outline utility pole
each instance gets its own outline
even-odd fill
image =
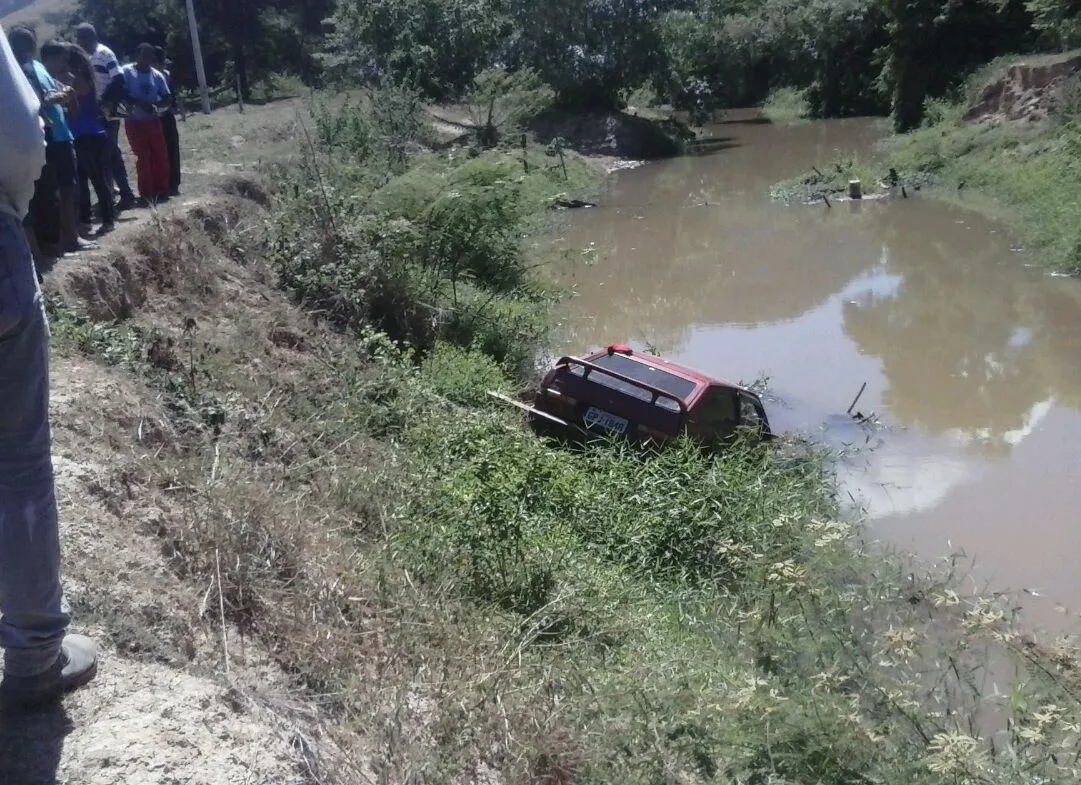
[[[193,50],[196,72],[201,94],[202,109],[204,114],[209,114],[211,110],[210,100],[200,42],[193,0],[186,0],[186,8]]]

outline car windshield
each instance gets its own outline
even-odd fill
[[[617,353],[593,359],[592,363],[605,369],[618,373],[674,395],[685,403],[696,387],[696,383]],[[589,375],[589,380],[628,395],[649,402],[652,398],[652,392],[606,374],[593,372]],[[678,411],[679,407],[675,400],[658,396],[657,405],[673,411]],[[578,365],[572,365],[569,372],[582,378],[585,374],[585,368]]]

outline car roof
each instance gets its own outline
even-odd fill
[[[624,346],[613,346],[592,353],[582,359],[591,362],[598,358],[617,353],[639,363],[673,374],[696,384],[695,394],[699,393],[703,386],[717,386],[740,390],[746,389],[740,385],[723,379],[710,376],[699,371],[652,354],[635,352]]]

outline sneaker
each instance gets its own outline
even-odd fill
[[[29,708],[56,700],[67,692],[89,683],[97,674],[97,648],[92,640],[82,635],[68,634],[63,640],[60,653],[55,664],[44,673],[34,677],[23,677],[5,676],[0,685],[0,708]]]
[[[121,211],[130,210],[136,208],[138,205],[137,201],[134,196],[127,196],[120,199],[116,205],[116,210]]]
[[[115,230],[115,224],[111,222],[106,222],[101,225],[97,231],[95,236],[99,238],[112,232]]]
[[[64,248],[65,253],[77,253],[85,251],[97,250],[100,246],[95,242],[88,240],[79,239],[75,244],[68,246]]]

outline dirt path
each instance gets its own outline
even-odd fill
[[[153,400],[120,373],[81,358],[57,357],[52,365],[54,450],[65,562],[65,589],[79,630],[93,635],[103,646],[100,675],[89,687],[69,696],[62,708],[0,719],[0,783],[110,783],[204,783],[208,785],[302,782],[289,724],[250,696],[256,673],[266,691],[282,680],[256,651],[246,650],[239,636],[233,641],[229,676],[216,667],[222,642],[199,622],[206,600],[181,583],[168,568],[160,543],[152,537],[153,509],[131,517],[118,507],[119,480],[131,472],[130,457],[116,451],[132,437],[125,429],[148,429],[160,415]]]

